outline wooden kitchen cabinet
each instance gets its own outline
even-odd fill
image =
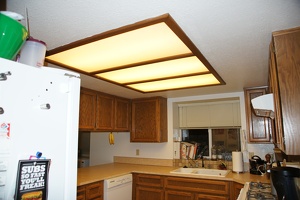
[[[166,198],[167,200],[169,195],[170,199],[180,199],[180,195],[183,197],[181,199],[204,200],[230,200],[230,182],[226,181],[211,180],[205,179],[193,178],[175,177],[167,176],[165,178],[165,182]],[[177,193],[177,198],[176,196]]]
[[[96,103],[97,101],[96,110],[96,129],[98,130],[102,130],[109,131],[113,130],[114,126],[114,97],[106,94],[101,93],[97,93],[97,98]]]
[[[245,100],[247,129],[248,139],[249,143],[269,143],[273,142],[272,135],[272,120],[269,118],[256,116],[254,112],[252,107],[251,102],[252,99],[262,95],[267,94],[268,86],[262,87],[244,88]]]
[[[151,97],[153,98],[133,99],[132,102],[132,126],[130,142],[167,142],[168,137],[167,136],[167,99],[160,97]]]
[[[165,193],[165,200],[194,200],[194,194],[193,192],[173,191],[175,190],[166,190]]]
[[[300,106],[299,102],[300,96],[300,48],[300,27],[289,29],[287,30],[272,32],[272,41],[270,45],[270,51],[269,80],[270,92],[274,94],[275,116],[275,130],[278,148],[282,150],[287,155],[300,155],[300,149],[298,146],[300,143],[300,136],[299,132],[300,128]]]
[[[163,188],[164,186],[162,177],[158,175],[140,174],[133,174],[133,200],[154,200],[152,199],[159,200],[164,200],[164,190]]]
[[[118,97],[115,97],[114,102],[114,121],[114,130],[119,131],[130,131],[131,129],[131,104],[130,100]]]
[[[80,99],[79,118],[79,129],[82,130],[93,130],[95,129],[96,109],[96,101],[97,97],[96,93],[90,90],[81,89],[80,95]]]
[[[149,174],[133,173],[133,200],[150,200],[154,199],[163,200],[161,199],[168,200],[222,200],[237,199],[241,189],[245,186],[244,185],[236,182],[220,180],[216,180],[197,178],[184,177],[172,176],[165,176]]]
[[[79,127],[80,130],[85,131],[130,131],[130,119],[131,107],[130,100],[91,90],[83,88],[81,89],[80,100]]]
[[[244,186],[244,184],[240,184],[240,183],[233,182],[232,184],[232,188],[231,190],[233,199],[237,199],[239,195],[241,190]]]
[[[82,186],[78,186],[77,189],[77,200],[103,200],[103,181],[98,181],[100,182],[97,182],[89,184]]]
[[[77,200],[86,200],[85,194],[86,196],[85,190],[85,186],[78,186],[77,189]]]

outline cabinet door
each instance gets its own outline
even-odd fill
[[[245,103],[246,109],[247,129],[249,142],[256,143],[269,143],[273,142],[271,138],[272,134],[272,128],[271,119],[266,117],[260,117],[255,115],[251,104],[251,100],[256,97],[263,95],[267,93],[267,87],[257,87],[255,88],[246,88],[245,91]]]
[[[285,148],[281,149],[288,155],[300,155],[300,149],[298,145],[300,144],[300,138],[299,134],[300,126],[299,120],[300,122],[300,105],[299,101],[300,97],[300,86],[299,88],[300,77],[300,27],[290,29],[273,33],[273,38],[276,60],[276,69],[278,81],[279,96],[280,106],[275,108],[276,115],[275,122],[277,123],[281,123],[281,127],[277,126],[278,129],[275,131],[281,132],[281,135],[284,135],[284,141]],[[281,111],[281,119],[276,116],[280,117],[280,113]]]
[[[168,190],[172,190],[189,192],[193,192],[193,193],[198,195],[202,194],[206,194],[208,196],[213,195],[211,196],[218,195],[217,197],[222,197],[229,198],[230,194],[230,182],[225,181],[221,181],[204,179],[193,178],[173,177],[166,177],[165,180],[165,188]]]
[[[194,200],[194,194],[191,192],[176,191],[174,190],[166,190],[165,193],[165,200]]]
[[[163,189],[158,188],[154,188],[143,186],[137,186],[136,189],[136,200],[164,200],[164,193]]]
[[[136,200],[151,200],[155,199],[162,200],[164,199],[164,190],[163,188],[164,186],[162,177],[157,175],[141,174],[133,174],[133,199]]]
[[[98,182],[86,185],[86,198],[87,200],[102,199],[103,197],[103,181],[99,182]]]
[[[96,129],[98,130],[102,130],[109,131],[113,130],[114,126],[114,97],[109,95],[98,93],[97,96],[97,103],[96,122]]]
[[[282,121],[277,119],[281,119],[281,109],[279,92],[278,85],[278,79],[276,70],[276,66],[275,55],[273,51],[274,49],[273,43],[270,44],[270,49],[269,68],[269,87],[270,93],[273,93],[275,112],[275,121],[276,121],[275,125],[273,120],[273,126],[275,130],[273,131],[275,134],[274,138],[274,142],[277,146],[278,147],[283,150],[285,149],[284,142],[284,138],[282,126]]]
[[[80,105],[79,114],[80,112],[79,119],[79,129],[82,130],[93,130],[95,127],[96,107],[96,96],[95,92],[90,91],[85,89],[81,89],[80,98]]]
[[[136,99],[132,101],[132,121],[131,142],[167,142],[167,99],[159,97],[154,97],[156,98]]]
[[[115,114],[114,115],[115,121],[114,126],[114,130],[117,131],[130,131],[131,113],[131,107],[130,100],[121,98],[115,98],[114,107]]]
[[[233,182],[231,192],[232,190],[232,195],[234,199],[237,199],[240,193],[240,190],[245,186],[242,184],[238,184],[240,183]]]
[[[85,192],[85,186],[78,186],[77,189],[77,200],[85,200],[86,199],[85,196],[86,195]]]

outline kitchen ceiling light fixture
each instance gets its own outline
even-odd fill
[[[51,50],[47,51],[45,61],[72,70],[144,93],[178,89],[226,84],[202,54],[168,13],[164,15],[139,22],[112,30],[80,40]]]

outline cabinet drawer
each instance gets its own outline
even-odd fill
[[[155,187],[162,187],[164,186],[163,182],[163,178],[161,176],[155,175],[139,174],[137,174],[136,177],[136,183],[139,185]]]
[[[77,188],[77,200],[85,200],[86,199],[85,196],[85,186],[80,186],[78,187]]]
[[[229,200],[229,197],[221,196],[211,195],[203,194],[200,194],[196,195],[196,200]]]
[[[165,193],[165,200],[194,200],[194,194],[191,192],[186,192],[170,190],[166,190]]]
[[[164,190],[160,188],[151,187],[141,186],[137,186],[136,189],[136,200],[163,200],[164,198]]]
[[[230,195],[230,183],[225,181],[216,181],[212,180],[200,179],[173,177],[166,177],[165,181],[166,187],[167,189],[171,189],[181,191],[192,191],[198,193],[214,194],[221,195]]]
[[[86,199],[96,199],[98,197],[102,197],[103,193],[103,180],[102,182],[98,182],[87,185],[86,186]]]

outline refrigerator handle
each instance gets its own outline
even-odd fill
[[[0,81],[4,81],[7,80],[7,75],[11,75],[11,73],[9,70],[8,72],[2,73],[0,73]]]

